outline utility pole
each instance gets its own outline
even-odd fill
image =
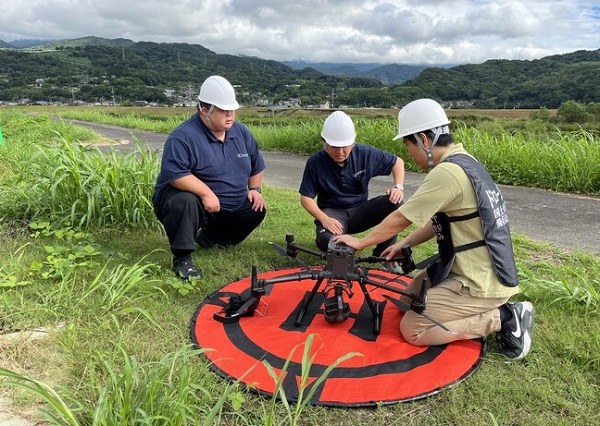
[[[331,99],[331,107],[333,110],[334,106],[334,102],[335,92],[334,93],[335,88],[332,88]]]

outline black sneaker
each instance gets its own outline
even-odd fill
[[[534,320],[534,310],[533,305],[529,302],[520,302],[516,303],[507,303],[505,306],[512,312],[513,317],[502,324],[501,330],[497,333],[500,352],[508,358],[518,360],[524,358],[528,353],[530,349],[532,340],[532,332]]]
[[[192,280],[199,280],[203,278],[200,269],[195,266],[190,255],[182,257],[173,257],[173,270],[177,276],[185,280],[191,281]]]

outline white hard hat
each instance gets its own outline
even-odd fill
[[[207,78],[202,85],[199,93],[198,100],[201,102],[213,105],[223,110],[228,111],[236,110],[240,107],[235,97],[235,92],[233,86],[224,78],[220,76],[214,75]]]
[[[355,141],[356,135],[355,128],[352,120],[348,115],[341,111],[336,111],[329,115],[326,119],[322,130],[321,135],[327,144],[336,147],[344,147],[352,145]]]
[[[395,140],[417,133],[441,127],[439,134],[450,133],[447,126],[450,122],[440,104],[433,100],[429,99],[419,99],[409,103],[401,109],[398,115],[398,135],[392,139]]]

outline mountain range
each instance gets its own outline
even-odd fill
[[[179,99],[187,97],[190,101],[204,79],[210,74],[221,74],[234,83],[244,103],[258,105],[279,103],[308,106],[321,104],[326,101],[332,106],[390,107],[399,106],[417,97],[431,97],[450,107],[500,108],[556,108],[569,99],[579,102],[600,102],[600,49],[591,51],[584,50],[532,60],[510,60],[496,59],[477,64],[437,66],[387,64],[361,64],[313,63],[297,61],[281,62],[237,55],[218,54],[198,44],[137,42],[122,38],[114,39],[84,37],[77,39],[47,41],[22,40],[9,43],[0,42],[0,100],[41,99],[98,101],[104,99],[173,103],[175,98],[167,99],[165,93],[176,93]]]
[[[384,84],[400,84],[413,78],[426,68],[433,65],[412,65],[369,63],[336,63],[296,61],[279,61],[283,64],[297,70],[311,68],[327,75],[368,78],[377,80]],[[0,41],[0,48],[16,49],[39,48],[74,47],[86,45],[121,47],[126,47],[136,44],[131,40],[122,38],[108,39],[90,36],[76,39],[55,40],[39,39],[25,39],[8,42]],[[438,65],[443,68],[451,65]]]

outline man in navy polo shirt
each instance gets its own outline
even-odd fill
[[[173,256],[173,271],[180,277],[187,280],[203,278],[200,269],[193,263],[191,254],[195,251],[195,243],[204,248],[217,247],[221,248],[240,243],[262,222],[266,214],[266,205],[261,193],[263,173],[266,166],[255,139],[247,127],[237,121],[235,112],[239,107],[232,85],[221,76],[210,76],[204,82],[200,90],[197,113],[178,126],[169,136],[164,145],[160,173],[157,179],[153,200],[155,214],[165,229]]]
[[[356,133],[352,119],[342,111],[335,111],[326,119],[321,134],[324,144],[324,149],[312,155],[307,161],[299,191],[301,195],[301,205],[315,218],[316,232],[316,244],[320,250],[326,251],[332,235],[361,233],[377,225],[387,216],[401,205],[403,200],[404,162],[397,156],[368,145],[355,144]],[[392,174],[394,184],[382,195],[368,200],[368,186],[372,177]],[[373,251],[373,256],[379,256],[386,248],[395,243],[397,237],[393,237],[377,245]],[[391,272],[400,273],[402,269],[394,262],[386,262],[383,266]]]

